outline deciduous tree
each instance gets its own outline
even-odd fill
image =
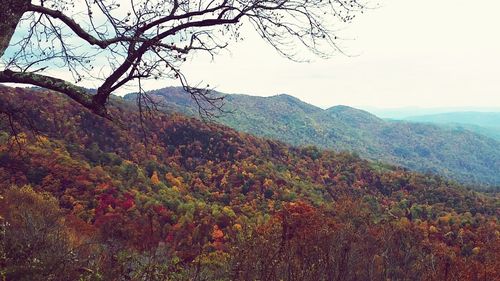
[[[337,48],[338,38],[333,29],[340,22],[349,22],[358,13],[363,12],[364,6],[361,0],[210,0],[205,1],[173,0],[132,0],[128,1],[102,0],[4,0],[0,12],[0,55],[3,59],[0,82],[31,84],[63,93],[100,116],[109,117],[106,105],[111,94],[119,88],[135,80],[139,86],[139,92],[142,93],[141,81],[145,79],[178,79],[199,105],[201,113],[209,114],[209,109],[218,106],[221,97],[211,95],[206,87],[190,87],[181,70],[183,63],[194,54],[207,53],[212,56],[232,42],[242,39],[241,27],[247,25],[253,27],[261,37],[283,55],[291,59],[303,59],[302,48],[320,56],[330,56]],[[94,95],[78,85],[85,80],[97,81],[99,85]],[[55,67],[60,73],[62,68],[73,75],[73,82],[63,76],[52,75]],[[145,95],[138,95],[139,106],[146,106],[150,100]]]

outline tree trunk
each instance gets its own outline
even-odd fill
[[[2,57],[9,44],[17,26],[22,16],[28,9],[31,3],[31,0],[3,0],[0,10],[0,57]]]

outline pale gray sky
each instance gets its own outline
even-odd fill
[[[253,33],[242,42],[230,46],[231,54],[223,53],[210,63],[208,59],[198,59],[191,62],[184,70],[192,82],[202,81],[216,87],[220,91],[230,93],[241,93],[266,96],[282,93],[287,93],[308,102],[325,108],[339,104],[355,106],[393,107],[412,106],[431,107],[500,106],[500,36],[498,30],[500,26],[500,2],[495,0],[478,0],[474,1],[456,0],[381,0],[382,8],[366,12],[343,30],[343,37],[353,39],[343,42],[343,50],[355,57],[349,57],[338,54],[329,60],[316,59],[313,63],[294,63],[281,57]],[[160,83],[151,87],[162,87],[167,83]]]

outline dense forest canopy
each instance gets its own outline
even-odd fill
[[[362,158],[403,166],[415,171],[438,174],[477,187],[483,185],[490,190],[500,186],[500,155],[500,141],[468,130],[462,127],[440,127],[428,124],[418,124],[383,120],[365,111],[346,106],[336,106],[326,109],[317,107],[285,94],[268,97],[261,97],[246,95],[215,93],[214,95],[224,96],[224,112],[219,112],[215,121],[237,130],[263,137],[279,140],[294,145],[315,145],[321,148],[339,151],[349,151],[358,153]],[[156,101],[160,109],[198,116],[197,105],[181,87],[169,87],[149,92],[149,96]],[[136,101],[136,94],[125,95],[125,100]]]
[[[109,109],[120,122],[105,122],[62,95],[52,92],[2,87],[0,91],[2,111],[11,111],[26,118],[2,118],[0,123],[1,257],[0,275],[8,280],[376,280],[495,280],[499,278],[500,229],[498,223],[500,201],[497,194],[485,194],[473,191],[437,176],[428,176],[360,159],[352,154],[323,151],[315,147],[295,147],[241,133],[220,125],[206,123],[180,115],[158,114],[146,129],[152,134],[147,147],[142,140],[144,127],[137,121],[138,109],[117,99]],[[128,130],[123,130],[119,124],[126,124]]]

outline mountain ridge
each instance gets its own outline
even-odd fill
[[[366,111],[346,106],[336,106],[326,109],[319,108],[287,95],[279,95],[268,97],[256,97],[248,95],[225,95],[225,109],[230,113],[224,113],[214,121],[235,129],[260,136],[279,140],[295,145],[315,145],[319,147],[339,151],[353,151],[370,160],[386,162],[422,172],[439,173],[466,183],[500,185],[500,176],[496,173],[500,168],[500,143],[493,139],[464,129],[444,128],[430,124],[417,124],[406,121],[386,121]],[[166,88],[149,93],[165,104],[171,110],[195,116],[194,103],[187,104],[177,100],[177,96],[182,94],[182,89]],[[132,100],[134,95],[126,95],[124,100]]]
[[[467,111],[462,112],[450,112],[446,113],[412,116],[404,118],[403,120],[411,122],[419,122],[466,129],[495,139],[500,141],[500,112],[489,112]]]
[[[443,123],[454,123],[475,125],[487,127],[500,127],[500,112],[489,112],[467,111],[462,112],[452,112],[435,114],[421,115],[412,116],[404,118],[403,120],[424,122]]]

